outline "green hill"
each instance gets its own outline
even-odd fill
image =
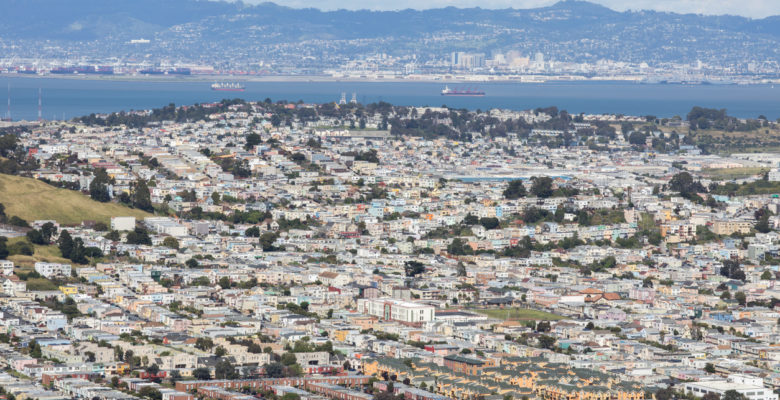
[[[112,216],[133,216],[140,218],[151,216],[149,213],[114,203],[102,203],[91,200],[88,196],[75,191],[56,188],[38,180],[16,176],[0,174],[0,201],[5,207],[5,213],[9,216],[18,216],[28,221],[52,219],[64,225],[74,225],[79,224],[84,220],[92,220],[108,224]]]

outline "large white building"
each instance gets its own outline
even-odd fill
[[[111,220],[111,229],[118,231],[131,231],[135,229],[136,220],[135,217],[112,217]]]
[[[684,384],[683,388],[686,393],[691,393],[697,397],[701,397],[708,393],[715,393],[723,397],[725,392],[730,390],[734,390],[745,396],[750,400],[778,400],[778,395],[771,390],[764,387],[762,379],[744,375],[732,374],[725,380],[720,380],[689,382]]]
[[[69,264],[52,263],[44,262],[36,262],[34,266],[35,271],[39,273],[42,276],[48,278],[60,276],[69,277],[71,274],[71,265]]]
[[[149,217],[144,219],[145,225],[158,234],[163,234],[178,237],[188,236],[188,232],[186,227],[169,218],[163,217]]]
[[[0,260],[0,274],[8,276],[9,275],[13,274],[14,269],[14,265],[12,261],[8,260]]]
[[[425,304],[386,298],[379,298],[375,299],[358,299],[358,311],[362,313],[378,317],[381,319],[395,321],[408,324],[419,324],[432,321],[435,316],[435,307]]]

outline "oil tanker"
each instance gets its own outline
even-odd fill
[[[485,96],[485,92],[480,90],[470,89],[461,90],[459,89],[451,89],[447,86],[441,91],[441,96],[457,96],[476,97],[480,97]]]

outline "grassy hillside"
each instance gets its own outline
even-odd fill
[[[47,262],[66,263],[71,264],[72,262],[62,257],[60,251],[56,245],[32,245],[35,250],[33,256],[21,255],[13,255],[8,257],[9,260],[13,261],[18,270],[24,272],[32,272],[35,262],[42,261]],[[26,240],[25,236],[8,239],[8,245],[11,245],[17,242]]]
[[[9,216],[18,216],[29,221],[45,219],[53,219],[64,225],[74,225],[79,224],[84,220],[91,220],[108,223],[113,216],[134,216],[139,219],[152,215],[141,210],[133,209],[114,203],[102,203],[91,200],[89,197],[74,191],[56,188],[38,180],[16,176],[0,174],[0,201],[5,207],[5,213]]]

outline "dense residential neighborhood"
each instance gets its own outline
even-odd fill
[[[216,103],[84,117],[65,122],[7,123],[0,139],[0,281],[0,388],[7,399],[191,400],[196,399],[483,400],[637,400],[705,397],[709,400],[777,400],[780,387],[780,195],[780,155],[746,149],[768,145],[758,137],[738,143],[702,132],[735,132],[777,129],[777,122],[731,118],[722,111],[696,108],[684,118],[659,119],[651,116],[573,115],[556,109],[467,111],[438,107],[226,100]],[[24,186],[39,188],[23,202],[9,194]],[[59,194],[42,207],[48,190]]]

